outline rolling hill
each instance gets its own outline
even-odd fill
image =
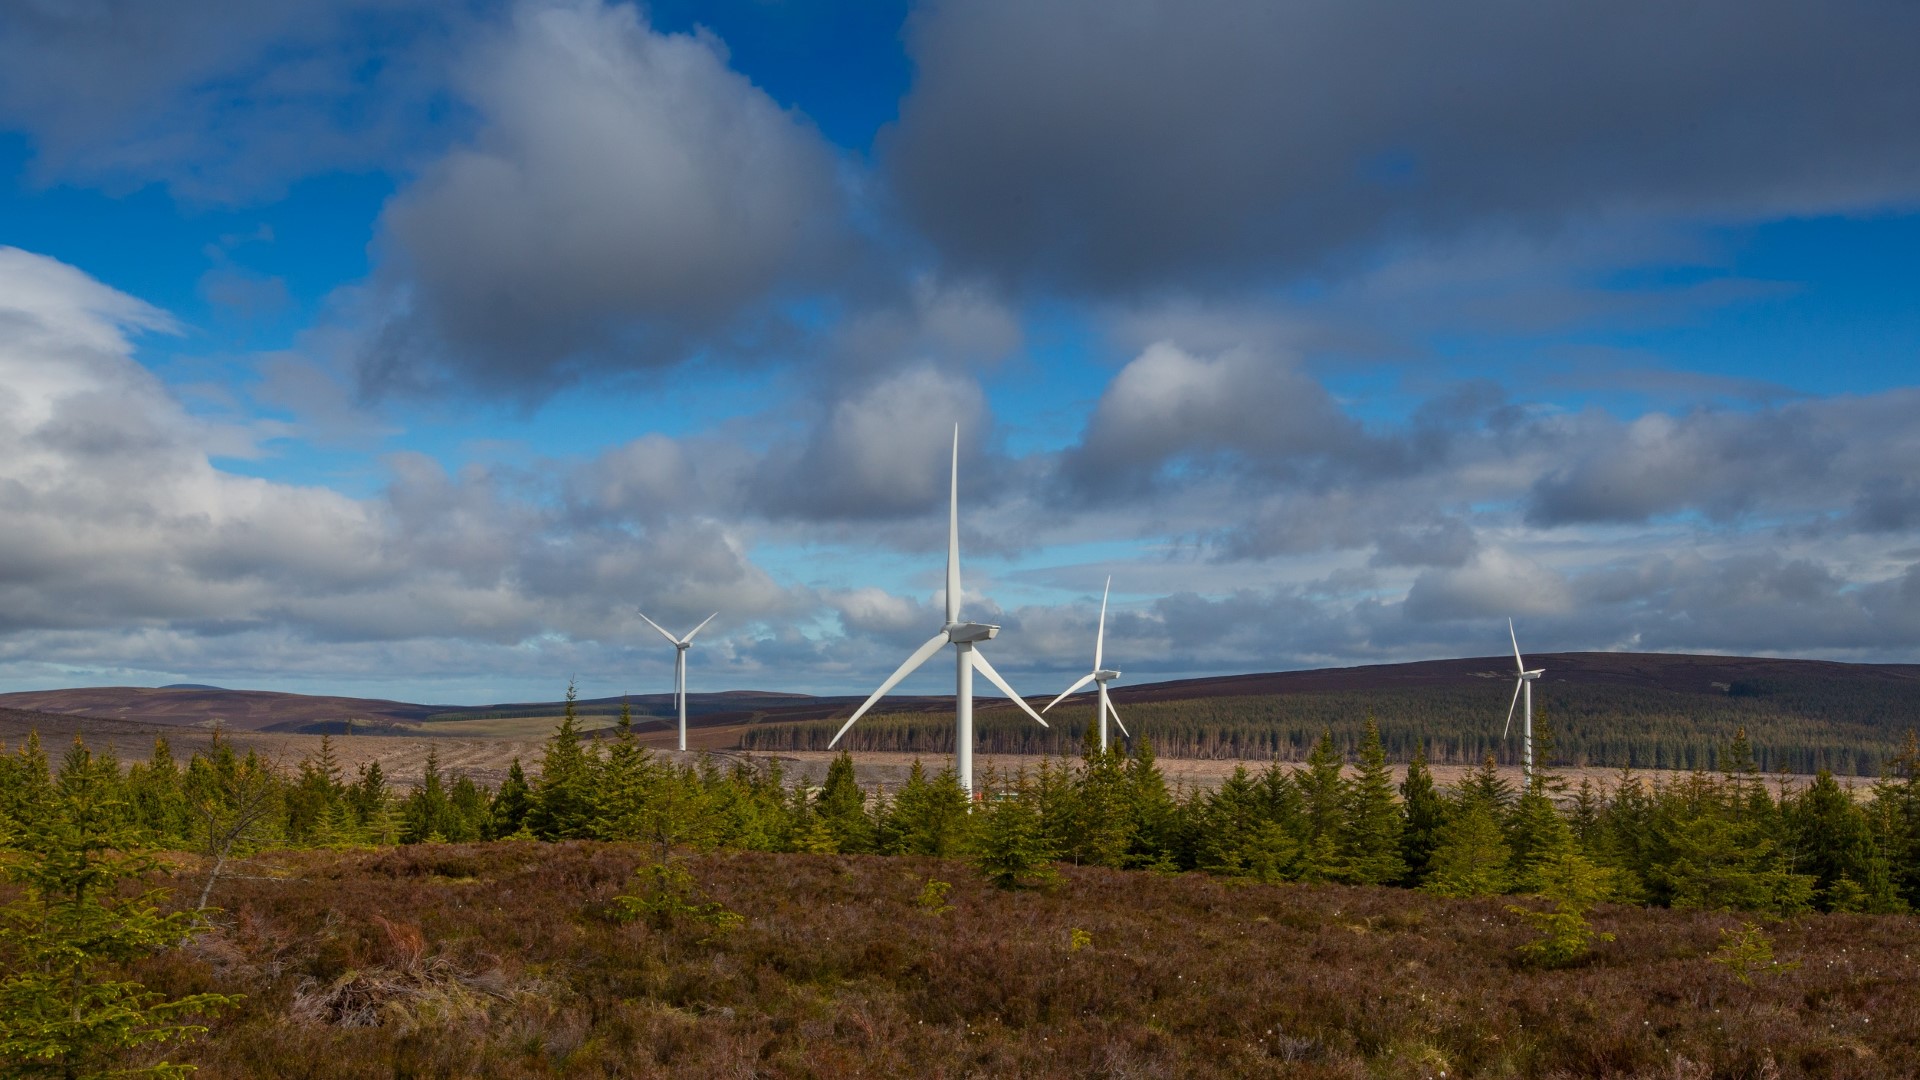
[[[1571,653],[1532,657],[1548,670],[1535,695],[1541,722],[1556,732],[1558,760],[1584,764],[1652,768],[1714,767],[1736,729],[1747,728],[1763,767],[1873,775],[1920,718],[1920,665],[1864,665],[1802,660],[1665,654]],[[1513,759],[1516,740],[1499,738],[1510,692],[1511,658],[1497,656],[1115,685],[1113,698],[1135,732],[1149,735],[1164,756],[1298,759],[1324,730],[1351,746],[1369,715],[1379,721],[1391,755],[1404,760],[1419,747],[1435,762],[1472,763],[1488,752]],[[353,732],[364,735],[540,737],[562,710],[560,701],[456,706],[188,686],[85,688],[0,695],[0,708],[122,725],[306,734]],[[773,750],[821,750],[861,698],[732,690],[689,696],[690,723],[705,746]],[[898,697],[849,736],[854,749],[944,753],[951,750],[950,697]],[[1064,704],[1052,729],[1041,729],[1012,709],[985,698],[978,714],[983,752],[1074,752],[1090,708]],[[646,730],[669,723],[672,697],[659,693],[623,699]],[[578,701],[582,715],[602,718],[619,712],[623,698]]]

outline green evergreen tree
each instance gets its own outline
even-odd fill
[[[1441,895],[1456,896],[1492,895],[1506,892],[1511,887],[1510,854],[1504,833],[1495,817],[1495,804],[1490,801],[1484,789],[1468,785],[1457,791],[1451,800],[1422,888]]]
[[[1099,749],[1097,728],[1090,723],[1083,737],[1082,762],[1076,778],[1073,820],[1070,843],[1055,850],[1076,863],[1112,867],[1125,866],[1132,843],[1133,818],[1129,811],[1128,784],[1125,768],[1126,758],[1116,744],[1104,752]]]
[[[1386,761],[1377,723],[1370,717],[1363,735],[1356,774],[1346,786],[1340,840],[1341,879],[1356,884],[1382,885],[1400,880],[1408,871],[1401,852],[1403,816],[1395,801],[1392,771]]]
[[[1894,889],[1909,908],[1920,909],[1920,739],[1909,729],[1901,751],[1890,760],[1881,781],[1875,786],[1873,799],[1876,839],[1889,864]]]
[[[1519,946],[1521,958],[1544,967],[1563,967],[1585,958],[1594,942],[1612,940],[1613,934],[1594,932],[1587,917],[1592,908],[1612,891],[1611,874],[1569,846],[1557,850],[1539,862],[1534,872],[1535,887],[1528,890],[1554,904],[1546,911],[1516,906],[1509,908],[1540,930],[1540,936]]]
[[[421,781],[402,803],[401,842],[410,844],[432,841],[446,843],[450,838],[452,812],[444,779],[439,768],[437,748],[430,745],[427,757],[422,769]]]
[[[833,850],[845,853],[865,853],[873,851],[875,846],[875,826],[867,811],[865,794],[858,785],[853,761],[849,753],[843,752],[830,763],[820,795],[813,805],[813,811],[832,842]]]
[[[1401,808],[1404,818],[1401,836],[1401,852],[1406,871],[1401,882],[1409,887],[1417,887],[1425,881],[1433,854],[1439,844],[1439,833],[1445,821],[1446,805],[1435,785],[1422,748],[1416,750],[1400,786]]]
[[[995,792],[999,797],[990,798],[977,817],[971,856],[975,864],[989,880],[1003,890],[1053,884],[1059,877],[1052,865],[1055,852],[1045,836],[1034,802],[1025,796],[1026,779],[1023,773],[1004,791]],[[989,771],[985,789],[994,792],[996,778]]]
[[[1767,815],[1758,815],[1739,787],[1718,783],[1705,773],[1695,773],[1659,791],[1651,809],[1652,852],[1647,873],[1652,899],[1683,909],[1728,910],[1759,910],[1789,913],[1806,909],[1811,901],[1812,879],[1791,872],[1785,850],[1769,835]]]
[[[1343,879],[1346,868],[1341,849],[1347,814],[1346,786],[1343,775],[1345,757],[1336,747],[1330,731],[1326,731],[1309,754],[1305,769],[1295,773],[1294,782],[1300,796],[1301,814],[1300,852],[1296,875],[1302,881],[1326,881]]]
[[[945,769],[929,781],[920,763],[916,760],[889,808],[885,829],[887,849],[890,853],[955,857],[967,851],[970,829],[969,800],[952,769]]]
[[[570,681],[566,694],[563,719],[544,746],[540,774],[526,823],[536,837],[549,841],[593,837],[596,818],[594,779],[596,756],[583,742],[576,715],[577,688]]]
[[[489,793],[471,778],[463,774],[455,779],[448,797],[449,812],[445,830],[445,838],[452,843],[469,842],[485,838],[490,804]]]
[[[1856,911],[1889,912],[1904,910],[1905,906],[1895,888],[1891,866],[1876,844],[1870,819],[1847,790],[1843,790],[1830,772],[1823,769],[1794,802],[1788,816],[1795,835],[1794,869],[1814,878],[1814,905],[1824,911]]]
[[[230,1005],[236,998],[211,993],[170,999],[119,973],[125,964],[178,945],[197,930],[192,912],[161,913],[164,890],[153,889],[129,894],[122,885],[139,882],[161,869],[156,859],[136,851],[141,839],[113,779],[96,769],[80,767],[64,775],[59,797],[44,807],[18,856],[5,861],[5,875],[21,891],[0,910],[0,1064],[9,1076],[183,1076],[187,1067],[166,1063],[128,1067],[121,1055],[135,1048],[185,1040],[205,1031],[191,1018]]]
[[[1134,740],[1133,752],[1126,765],[1126,800],[1131,823],[1128,834],[1131,838],[1127,860],[1127,866],[1166,871],[1178,869],[1176,853],[1179,846],[1180,820],[1179,809],[1166,784],[1164,775],[1157,765],[1154,748],[1150,739],[1142,736]]]
[[[488,835],[491,840],[517,836],[525,826],[533,804],[532,792],[518,757],[511,761],[507,777],[494,795],[489,808]]]
[[[1566,858],[1578,851],[1570,826],[1554,805],[1545,785],[1534,782],[1522,793],[1509,814],[1505,831],[1508,840],[1512,885],[1517,891],[1535,893],[1544,889],[1542,874],[1547,868],[1563,865]]]

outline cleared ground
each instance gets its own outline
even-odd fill
[[[531,772],[538,764],[544,743],[559,717],[437,721],[424,727],[435,736],[361,735],[328,737],[337,759],[349,774],[376,759],[391,784],[407,788],[419,779],[430,751],[436,753],[443,773],[468,775],[483,784],[497,787],[516,758]],[[166,736],[177,759],[209,746],[215,736],[209,730],[0,709],[0,742],[16,747],[30,730],[38,730],[49,755],[56,760],[77,733],[94,749],[109,748],[125,762],[147,758],[157,737]],[[690,730],[691,751],[683,758],[673,750],[677,734],[665,721],[636,723],[641,744],[680,760],[695,761],[703,752],[721,760],[777,761],[795,782],[820,784],[836,753],[808,751],[750,752],[736,750],[737,730],[720,726]],[[893,788],[904,782],[916,758],[930,773],[951,765],[951,756],[877,752],[854,753],[857,775],[863,786]],[[323,736],[261,732],[231,732],[223,736],[238,748],[252,750],[288,768],[319,752]],[[1266,767],[1267,760],[1244,760],[1160,758],[1159,765],[1170,785],[1209,789],[1218,786],[1241,764],[1256,772]],[[1007,774],[1036,767],[1043,759],[1037,756],[976,754],[975,775],[983,779],[989,769]],[[1619,780],[1618,768],[1559,768],[1555,770],[1575,786],[1583,777],[1610,784]],[[612,719],[598,716],[579,720],[590,739],[611,738]],[[1464,767],[1440,765],[1432,769],[1438,783],[1451,784],[1467,771]],[[1643,770],[1634,774],[1649,779],[1676,777],[1679,773]],[[1517,784],[1522,776],[1518,767],[1505,767],[1500,771]],[[1811,778],[1794,774],[1785,779],[1796,786]],[[1863,790],[1867,781],[1853,782]]]

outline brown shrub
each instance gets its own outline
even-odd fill
[[[686,861],[702,891],[746,919],[735,932],[616,923],[599,915],[650,854],[635,845],[572,844],[416,848],[287,858],[291,880],[235,880],[217,947],[156,961],[147,975],[159,990],[211,987],[250,995],[191,1055],[207,1077],[1080,1076],[1225,1076],[1852,1077],[1920,1075],[1920,921],[1902,916],[1806,916],[1768,926],[1776,957],[1801,965],[1744,986],[1713,957],[1736,916],[1603,906],[1593,912],[1594,927],[1618,935],[1576,969],[1534,970],[1512,959],[1531,932],[1506,911],[1506,899],[1448,900],[1403,890],[1236,884],[1198,875],[1166,876],[1063,866],[1064,883],[1052,892],[995,890],[963,865],[934,859],[719,853]],[[931,915],[919,901],[929,878],[952,882],[945,915]],[[1093,947],[1072,949],[1073,929],[1085,931]]]

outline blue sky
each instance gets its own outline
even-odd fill
[[[1004,623],[994,660],[1024,691],[1046,693],[1085,667],[1101,581],[1116,579],[1109,655],[1134,679],[1496,653],[1511,614],[1532,650],[1646,649],[1912,662],[1920,642],[1920,153],[1919,16],[1902,4],[1850,2],[1822,17],[1787,3],[1710,3],[1684,23],[1658,7],[1559,12],[1486,0],[1425,12],[1388,5],[668,3],[308,0],[272,6],[199,1],[0,11],[0,620],[0,690],[187,681],[462,702],[552,696],[571,674],[589,695],[664,689],[671,664],[633,609],[677,625],[722,612],[693,659],[695,687],[861,691],[938,626],[947,434],[960,422],[968,614]]]

